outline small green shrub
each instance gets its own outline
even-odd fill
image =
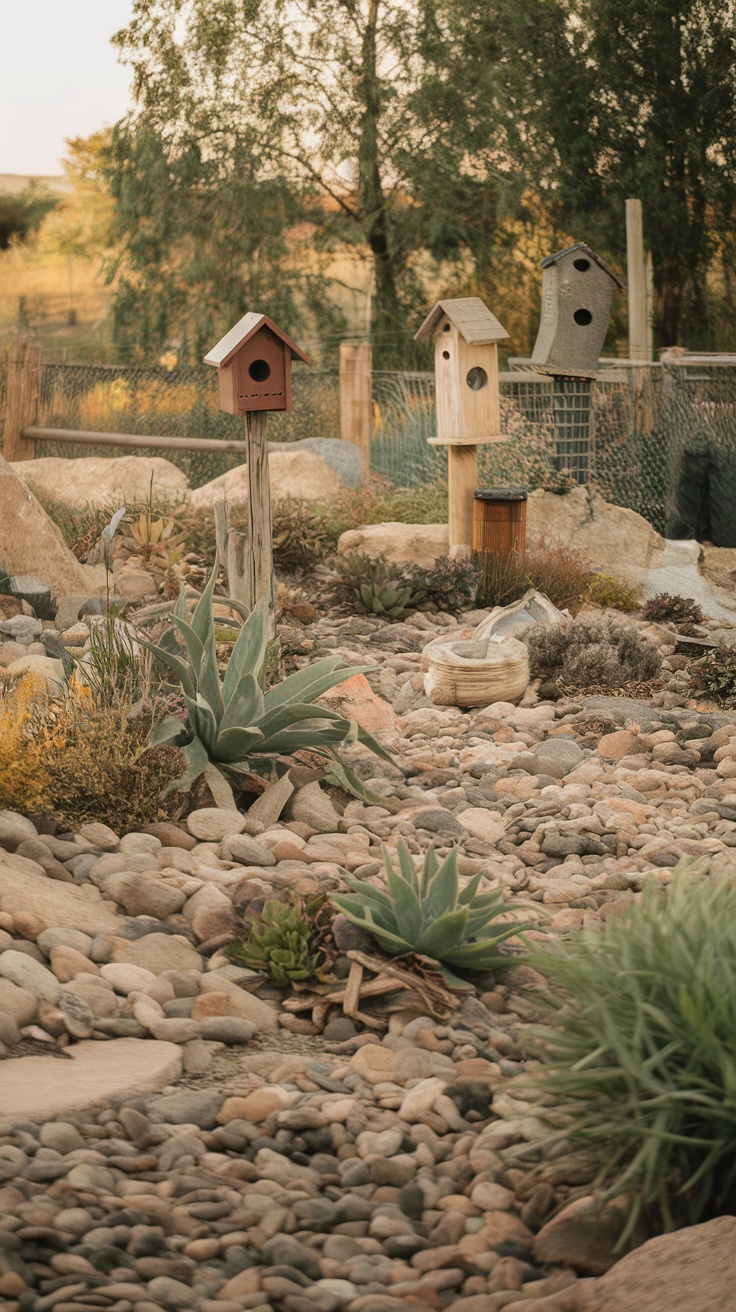
[[[708,652],[704,656],[689,667],[689,676],[690,686],[694,693],[707,697],[728,707],[736,707],[736,646],[716,647]]]
[[[586,598],[590,581],[589,564],[577,553],[568,547],[542,545],[519,555],[513,554],[508,556],[496,554],[479,557],[480,579],[478,590],[478,605],[484,607],[504,606],[518,600],[531,588],[535,588],[560,608],[578,609]]]
[[[547,978],[548,992],[533,996],[549,1009],[546,1023],[535,1031],[536,1053],[544,1063],[537,1082],[550,1104],[550,1121],[556,1126],[544,1148],[562,1139],[593,1151],[599,1166],[597,1182],[609,1196],[627,1195],[631,1203],[624,1241],[643,1213],[653,1214],[656,1225],[669,1229],[732,1213],[736,1205],[736,870],[731,864],[718,868],[705,863],[682,863],[665,894],[656,883],[646,884],[641,899],[601,926],[576,931],[534,959],[534,966]]]
[[[324,513],[314,509],[312,504],[301,499],[289,497],[274,503],[272,515],[272,535],[274,559],[276,565],[288,570],[306,569],[326,559],[335,547],[325,523]]]
[[[639,631],[635,625],[613,616],[574,618],[561,624],[536,625],[519,635],[528,647],[531,677],[558,680],[570,689],[584,689],[589,687],[617,689],[631,682],[648,682],[658,674],[661,664],[659,652]]]
[[[634,612],[640,604],[640,589],[636,588],[609,574],[603,573],[594,573],[590,579],[587,592],[587,600],[603,608],[619,610],[623,612]]]
[[[558,495],[566,495],[579,485],[576,479],[566,469],[558,469],[549,472],[545,477],[541,484],[542,490]]]
[[[328,503],[313,508],[323,516],[326,531],[331,538],[334,550],[341,533],[373,523],[392,522],[417,523],[446,523],[448,513],[447,488],[440,482],[420,484],[414,487],[394,487],[388,480],[371,473],[357,489],[346,489]]]
[[[425,599],[425,593],[422,587],[415,582],[415,575],[407,570],[400,577],[396,566],[390,565],[383,555],[371,558],[358,553],[342,555],[337,559],[335,567],[345,589],[350,595],[358,612],[364,614],[376,614],[392,619],[401,619],[409,608],[415,607]]]
[[[665,593],[661,593],[646,601],[641,609],[645,618],[653,622],[673,622],[677,624],[700,624],[706,617],[694,599]]]
[[[386,892],[367,882],[350,876],[344,877],[351,893],[332,896],[331,901],[351,922],[370,933],[382,949],[391,955],[414,953],[428,958],[438,965],[448,982],[456,986],[464,984],[448,967],[472,971],[495,972],[510,964],[510,958],[501,951],[501,944],[532,926],[501,920],[501,916],[515,909],[515,904],[503,901],[503,890],[477,894],[482,872],[473,877],[462,891],[459,886],[457,852],[453,849],[440,866],[433,848],[427,854],[419,877],[406,845],[398,842],[399,869],[394,869],[385,846],[383,851],[387,888]]]
[[[273,900],[266,901],[260,913],[248,913],[237,940],[228,950],[227,956],[237,965],[251,970],[265,972],[280,987],[314,978],[325,963],[325,954],[315,944],[317,929],[315,919],[326,898],[321,896],[306,905],[300,899],[290,904]]]
[[[37,499],[61,532],[68,547],[73,550],[78,547],[80,554],[84,554],[82,543],[88,549],[97,541],[108,522],[115,507],[110,505],[97,506],[88,504],[82,510],[70,507],[42,494],[37,494]]]
[[[443,611],[456,612],[473,608],[476,601],[480,576],[480,570],[476,561],[470,560],[454,560],[445,555],[436,559],[433,566],[428,569],[416,566],[404,571],[404,576],[412,582],[417,591]]]

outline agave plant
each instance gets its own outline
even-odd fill
[[[273,900],[266,902],[259,916],[247,919],[238,939],[230,948],[227,955],[236,964],[245,968],[265,972],[279,986],[283,987],[293,982],[307,981],[317,975],[326,961],[322,950],[312,951],[317,931],[314,919],[326,899],[323,895],[306,905],[300,900],[290,905]]]
[[[384,846],[383,853],[388,890],[384,892],[368,882],[345,875],[351,894],[332,895],[332,902],[352,923],[369,932],[383,950],[392,955],[411,953],[426,957],[437,963],[449,984],[467,986],[449,970],[450,966],[473,971],[494,972],[510,962],[499,949],[502,942],[533,926],[497,919],[503,914],[516,909],[515,904],[504,902],[502,889],[477,895],[482,872],[473,877],[461,892],[459,887],[457,853],[454,848],[440,865],[433,849],[427,852],[420,877],[405,844],[398,842],[399,871],[395,869]]]
[[[389,618],[401,618],[409,608],[417,606],[424,598],[425,591],[416,579],[408,584],[395,577],[389,563],[383,555],[373,559],[354,553],[338,562],[338,570],[344,581],[350,588],[357,610],[361,613],[384,615]]]
[[[264,683],[269,651],[266,608],[259,604],[250,614],[231,600],[230,604],[247,616],[230,655],[222,682],[217,667],[213,597],[218,564],[216,559],[207,584],[188,621],[185,586],[171,614],[173,626],[158,645],[143,644],[168,667],[180,683],[189,718],[186,725],[176,716],[168,716],[152,730],[150,745],[182,744],[190,766],[173,788],[186,789],[212,764],[226,775],[257,773],[269,777],[274,757],[306,749],[325,755],[331,761],[331,774],[359,796],[367,795],[358,778],[338,755],[338,746],[358,740],[390,764],[392,757],[358,723],[314,702],[324,693],[358,673],[368,672],[372,667],[345,666],[337,657],[327,657],[294,673],[264,693]],[[187,657],[174,634],[180,635]]]

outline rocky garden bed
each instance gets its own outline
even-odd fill
[[[321,565],[290,576],[280,591],[278,669],[260,627],[220,595],[194,605],[210,573],[203,544],[190,551],[150,520],[131,520],[108,581],[112,607],[90,594],[55,598],[41,579],[8,577],[0,602],[0,1292],[10,1312],[200,1309],[204,1312],[418,1312],[443,1307],[492,1312],[517,1302],[532,1312],[594,1312],[705,1306],[672,1301],[691,1278],[715,1308],[730,1280],[726,1261],[711,1269],[709,1247],[732,1239],[728,1156],[734,1141],[726,1070],[731,982],[736,806],[736,717],[731,669],[733,630],[668,596],[626,615],[600,608],[586,570],[569,619],[528,641],[532,680],[519,705],[437,706],[427,694],[425,649],[433,639],[470,636],[490,611],[476,608],[471,571],[444,561],[426,574]],[[665,1154],[651,1090],[673,1140],[685,1146]],[[606,1081],[578,1077],[595,1051]]]

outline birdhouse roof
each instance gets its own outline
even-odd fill
[[[432,338],[441,319],[446,316],[467,342],[472,345],[487,345],[508,339],[509,335],[497,319],[487,307],[480,297],[465,297],[438,301],[429,314],[415,335],[415,340],[428,340]]]
[[[295,342],[266,315],[255,312],[249,312],[232,328],[224,336],[208,353],[204,358],[204,363],[219,367],[227,365],[239,349],[256,333],[263,327],[267,328],[289,348],[292,358],[311,364],[311,358],[297,346]]]
[[[578,242],[542,260],[541,265],[543,269],[557,262],[563,257],[576,251],[580,251],[598,265],[614,283],[619,290],[624,290],[624,283],[612,269],[584,242]]]

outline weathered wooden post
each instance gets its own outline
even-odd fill
[[[415,340],[434,340],[437,436],[429,439],[430,444],[448,446],[449,541],[451,555],[471,550],[473,538],[473,496],[477,478],[477,449],[479,445],[507,440],[500,427],[497,344],[510,336],[479,297],[439,300],[415,335]]]
[[[552,376],[557,468],[569,471],[578,483],[585,484],[590,476],[589,443],[591,400],[591,381],[597,377],[599,357],[607,331],[614,288],[623,289],[623,283],[586,243],[579,242],[543,260],[542,311],[538,333],[531,359],[538,371]]]
[[[9,462],[33,459],[35,455],[35,439],[23,437],[23,430],[37,423],[40,398],[41,376],[41,350],[37,343],[18,344],[9,349],[7,356],[7,384],[2,453]]]
[[[339,364],[340,438],[355,445],[360,452],[366,473],[370,466],[370,450],[373,422],[372,391],[372,349],[369,341],[355,342],[345,341],[340,344]]]
[[[270,636],[275,636],[275,583],[273,565],[271,505],[266,428],[268,411],[291,411],[291,363],[294,358],[311,364],[309,357],[265,315],[252,312],[245,315],[204,358],[205,363],[218,368],[220,408],[229,414],[245,416],[246,455],[248,474],[248,553],[245,582],[246,604],[251,608],[263,599],[267,600]]]
[[[625,205],[627,254],[629,360],[633,362],[652,360],[652,333],[649,283],[651,276],[651,260],[647,261],[644,247],[642,205],[638,198],[626,198]],[[653,428],[654,418],[651,369],[633,367],[631,371],[632,397],[635,431],[648,436]]]

